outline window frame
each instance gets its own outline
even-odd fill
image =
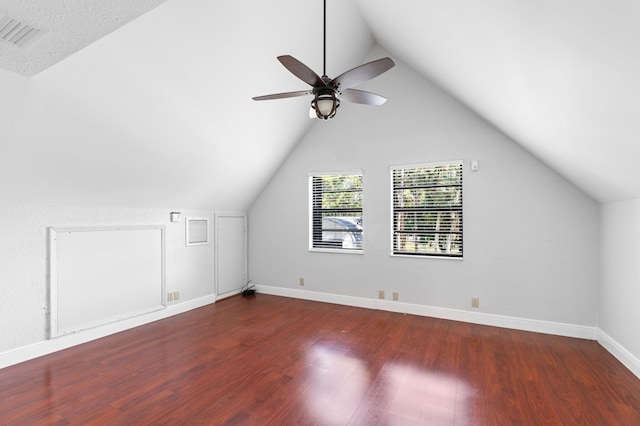
[[[390,173],[390,255],[396,257],[449,259],[460,260],[464,259],[464,165],[464,160],[453,160],[449,161],[443,161],[391,166],[389,169]],[[460,231],[455,233],[460,239],[459,244],[460,250],[459,254],[430,252],[405,252],[396,250],[396,238],[397,234],[396,225],[396,217],[395,196],[396,188],[394,185],[394,172],[400,170],[423,168],[427,169],[440,166],[457,166],[460,170],[460,206],[446,211],[459,211],[459,223]],[[444,233],[435,232],[436,235],[451,234],[450,232]],[[459,185],[449,185],[453,187]],[[437,184],[431,188],[437,187]],[[424,211],[428,211],[427,207]]]
[[[354,170],[327,172],[310,172],[308,175],[308,184],[309,220],[308,229],[309,233],[308,246],[308,251],[313,252],[325,252],[351,254],[364,254],[364,204],[363,200],[364,188],[364,174],[362,169],[355,169]],[[359,211],[361,220],[359,225],[360,229],[357,231],[362,237],[360,240],[360,248],[330,247],[326,247],[316,246],[316,241],[313,236],[322,231],[322,227],[319,231],[314,224],[317,220],[316,217],[319,210],[315,208],[316,193],[314,191],[314,179],[326,176],[332,176],[336,177],[349,176],[359,176],[361,181],[360,193],[361,201],[361,206]],[[339,232],[349,232],[347,231],[336,231]]]

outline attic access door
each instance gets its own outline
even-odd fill
[[[247,282],[247,247],[246,224],[246,214],[216,214],[215,218],[216,230],[216,292],[217,298],[233,295],[238,293]]]

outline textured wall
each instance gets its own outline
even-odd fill
[[[159,209],[95,208],[68,207],[0,202],[0,352],[20,347],[46,339],[48,321],[46,309],[48,302],[48,226],[107,226],[166,225],[166,291],[179,291],[181,302],[214,293],[214,244],[186,247],[184,237],[185,229],[184,216],[209,217],[211,238],[213,238],[214,212],[199,210],[183,210],[181,223],[170,223],[169,210]]]

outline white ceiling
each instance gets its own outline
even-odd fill
[[[150,10],[167,0],[36,0],[0,0],[0,17],[7,16],[42,31],[37,39],[24,50],[6,42],[0,42],[0,67],[26,76],[31,76],[44,70]]]
[[[638,164],[640,130],[640,2],[636,0],[485,0],[481,2],[470,0],[396,0],[392,3],[381,0],[357,0],[377,40],[387,49],[443,88],[601,202],[640,197],[640,168]]]
[[[290,151],[316,121],[306,119],[308,98],[265,102],[252,102],[252,96],[307,88],[276,61],[277,55],[291,54],[321,74],[322,66],[322,0],[229,1],[187,0],[0,0],[0,11],[44,31],[42,37],[25,50],[0,41],[0,91],[6,99],[0,106],[0,123],[6,129],[0,147],[0,170],[36,190],[28,195],[46,202],[85,204],[246,208]],[[636,167],[640,124],[640,4],[637,0],[484,0],[328,0],[328,75],[333,76],[360,64],[364,55],[376,43],[438,85],[601,202],[640,197],[640,167]],[[1,180],[0,191],[17,197],[24,189]]]

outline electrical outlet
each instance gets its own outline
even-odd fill
[[[385,299],[385,292],[383,290],[379,290],[378,298],[381,299]]]
[[[168,292],[167,295],[167,301],[173,301],[173,294],[172,292]]]
[[[471,302],[471,306],[474,308],[479,308],[479,298],[477,297],[472,297]]]
[[[392,294],[392,298],[394,301],[398,301],[398,292],[393,292]]]
[[[173,299],[175,300],[179,300],[180,298],[180,293],[179,291],[175,291],[174,294]]]
[[[304,280],[304,278],[299,278],[299,284],[300,286],[304,286],[305,285]]]

